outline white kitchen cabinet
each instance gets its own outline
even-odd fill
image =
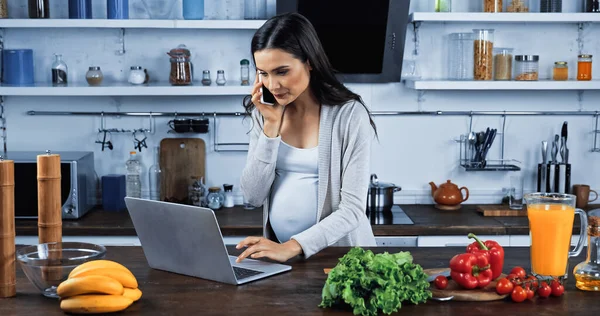
[[[530,236],[528,235],[511,235],[510,238],[510,246],[513,247],[529,247],[530,245]],[[571,245],[574,246],[576,245],[579,239],[579,235],[573,235],[571,239]],[[586,237],[584,244],[585,245],[587,245],[587,239]]]
[[[418,236],[417,247],[465,247],[470,244],[474,241],[474,239],[470,239],[466,235],[462,236]],[[489,239],[497,241],[501,246],[506,247],[510,246],[510,236],[506,235],[477,235],[478,238],[484,241]]]

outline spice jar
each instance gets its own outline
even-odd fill
[[[547,12],[558,13],[562,12],[562,0],[540,0],[540,12]]]
[[[205,198],[206,196],[206,189],[202,178],[191,177],[193,182],[188,188],[188,194],[189,204],[196,206],[203,207],[207,206]]]
[[[223,206],[227,208],[233,207],[234,205],[233,189],[233,185],[231,184],[225,184],[223,185],[224,189],[224,197],[225,197]]]
[[[539,55],[515,55],[515,80],[520,81],[537,81],[539,77]]]
[[[512,76],[512,71],[513,49],[511,48],[494,48],[494,80],[511,80]]]
[[[600,243],[600,209],[596,209],[588,212],[587,241],[587,256],[585,261],[575,266],[573,272],[576,282],[576,287],[581,290],[590,291],[600,291],[600,255],[599,251]]]
[[[451,4],[452,6],[451,0],[435,0],[435,12],[451,12]]]
[[[529,12],[529,0],[510,0],[510,4],[507,0],[507,6],[505,11],[508,12]]]
[[[483,11],[486,12],[490,12],[494,13],[503,11],[503,1],[501,0],[483,0]]]
[[[137,85],[142,84],[145,82],[146,78],[146,74],[142,68],[141,66],[132,66],[131,68],[130,66],[130,71],[129,75],[128,80],[129,83]]]
[[[0,0],[0,18],[8,18],[8,9],[7,0]]]
[[[474,45],[474,80],[492,80],[493,68],[493,41],[494,29],[474,29],[475,36]]]
[[[202,81],[201,81],[204,86],[210,86],[211,84],[210,71],[208,70],[203,70],[203,74]]]
[[[171,50],[167,53],[170,57],[171,69],[169,78],[169,82],[173,85],[188,85],[192,84],[193,80],[193,66],[190,59],[191,55],[190,50],[184,45],[182,44],[177,47]]]
[[[556,61],[553,70],[553,80],[558,81],[564,81],[568,80],[568,66],[567,62],[563,61]]]
[[[217,77],[216,81],[217,85],[218,85],[222,86],[226,84],[226,80],[224,74],[224,70],[218,70],[217,73]]]
[[[90,86],[100,86],[103,80],[103,74],[99,66],[93,66],[88,68],[89,69],[86,74],[86,80]]]
[[[586,0],[585,3],[585,12],[600,12],[600,0]]]
[[[208,207],[214,210],[219,209],[223,206],[224,200],[224,195],[221,193],[221,189],[218,187],[210,187],[209,190],[209,194],[208,194],[206,199],[207,205]]]
[[[585,54],[578,55],[577,80],[581,80],[586,81],[592,80],[592,55],[586,54]]]
[[[247,59],[243,59],[240,61],[241,69],[241,85],[249,85],[249,62]]]

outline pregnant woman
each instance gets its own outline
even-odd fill
[[[252,118],[249,151],[241,179],[241,188],[247,200],[255,206],[263,205],[263,237],[246,237],[237,245],[238,249],[246,248],[237,260],[265,257],[282,262],[301,254],[307,258],[329,246],[377,246],[371,226],[365,212],[370,172],[370,146],[376,134],[375,126],[362,99],[338,81],[312,24],[300,14],[290,13],[271,18],[252,37],[251,50],[257,73],[251,96],[245,97],[244,106]],[[270,90],[275,100],[272,105],[261,103],[262,88]]]

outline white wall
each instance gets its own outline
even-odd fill
[[[184,42],[192,51],[197,79],[203,69],[210,69],[214,82],[217,69],[224,69],[228,81],[239,81],[239,60],[249,57],[249,43],[253,32],[249,30],[127,30],[125,41],[127,53],[118,57],[114,52],[119,49],[118,30],[71,29],[63,30],[6,30],[6,48],[34,48],[37,81],[49,81],[53,53],[62,53],[68,65],[70,82],[83,82],[87,66],[100,65],[107,79],[124,81],[130,65],[140,65],[149,69],[152,78],[166,81],[169,67],[167,51]],[[372,172],[377,173],[381,181],[393,182],[403,187],[396,201],[406,203],[431,203],[428,181],[440,183],[447,179],[471,189],[470,203],[498,202],[502,195],[502,188],[509,185],[508,174],[500,172],[466,172],[458,166],[459,145],[453,141],[468,130],[469,117],[379,117],[375,118],[380,138],[372,150]],[[95,152],[97,173],[101,175],[124,171],[124,163],[133,145],[131,135],[113,135],[115,150],[102,152],[95,141],[100,118],[56,116],[26,116],[28,110],[71,111],[210,111],[229,112],[242,111],[240,97],[68,97],[8,97],[6,103],[9,150],[83,150]],[[417,102],[417,91],[406,89],[402,83],[383,84],[348,84],[349,88],[360,94],[372,110],[430,111],[435,110],[566,110],[600,110],[600,92],[585,92],[580,105],[576,92],[536,92],[528,91],[478,92],[434,91],[426,93],[421,107]],[[571,73],[574,77],[577,52],[577,26],[573,24],[549,25],[537,24],[499,25],[433,24],[423,23],[420,29],[420,71],[424,78],[442,78],[445,74],[445,59],[447,48],[444,39],[446,34],[483,27],[496,29],[495,46],[515,47],[515,54],[540,54],[541,78],[549,78],[554,60],[568,60]],[[526,178],[525,191],[534,191],[536,164],[541,160],[540,143],[558,133],[564,120],[569,121],[569,136],[570,160],[573,166],[572,183],[585,183],[600,189],[600,153],[591,153],[594,123],[591,117],[541,117],[508,117],[506,123],[506,144],[505,157],[524,161]],[[212,134],[202,135],[207,145],[207,179],[210,186],[233,182],[237,188],[246,153],[213,152]],[[244,142],[248,140],[240,118],[223,118],[218,126],[220,142]],[[144,118],[113,118],[107,120],[107,127],[126,128],[148,127],[148,120]],[[585,51],[599,56],[600,38],[592,36],[600,31],[598,25],[588,25],[585,32]],[[157,132],[149,137],[148,147],[157,145],[163,137],[177,137],[167,133],[166,123],[170,118],[156,119]],[[473,123],[476,130],[501,127],[501,117],[475,117]],[[9,0],[10,17],[26,17],[25,1]],[[406,42],[405,58],[411,58],[413,34],[409,27]],[[141,152],[146,169],[152,164],[152,150]],[[61,9],[53,8],[52,17],[67,17],[65,0]],[[498,140],[487,157],[498,158]],[[594,74],[600,74],[600,62],[594,62]],[[181,16],[178,2],[173,17]],[[131,17],[142,14],[132,9]],[[419,2],[413,0],[413,7],[418,9]],[[105,14],[102,8],[95,11]]]

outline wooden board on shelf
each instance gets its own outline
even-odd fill
[[[477,207],[477,211],[483,214],[483,216],[527,216],[527,212],[525,206],[520,210],[516,210],[510,209],[508,205],[482,205]]]
[[[181,203],[185,203],[188,198],[188,188],[192,183],[194,178],[199,179],[205,176],[205,143],[203,139],[197,138],[165,138],[160,143],[161,188],[160,200]]]

